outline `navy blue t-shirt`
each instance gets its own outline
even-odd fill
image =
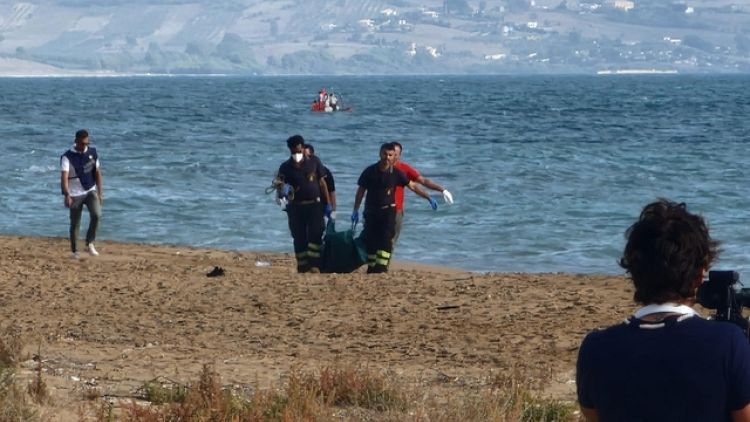
[[[577,366],[577,386],[579,403],[584,407],[596,410],[600,421],[625,421],[629,422],[650,421],[701,422],[730,420],[730,412],[741,409],[750,402],[750,346],[738,326],[731,323],[705,320],[697,316],[689,317],[680,322],[676,316],[665,319],[663,324],[647,323],[634,317],[626,323],[588,334],[580,347]]]

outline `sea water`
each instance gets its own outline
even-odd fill
[[[616,263],[624,246],[624,233],[644,205],[661,196],[687,203],[690,210],[705,215],[714,236],[724,244],[717,268],[739,270],[747,280],[750,275],[750,188],[748,142],[750,130],[750,76],[633,76],[456,76],[12,78],[0,79],[0,125],[3,137],[0,158],[0,233],[67,237],[68,217],[59,188],[59,157],[72,143],[76,129],[87,128],[102,160],[105,199],[99,239],[246,250],[292,252],[286,215],[265,192],[281,162],[289,157],[284,140],[297,132],[313,143],[320,158],[334,172],[338,202],[337,229],[348,228],[358,176],[365,167],[377,161],[380,143],[396,139],[404,145],[403,160],[452,192],[456,203],[445,205],[439,192],[432,192],[441,205],[433,212],[426,201],[407,191],[405,224],[395,255],[397,259],[453,266],[477,271],[623,273]],[[332,90],[354,111],[328,114],[310,113],[309,106],[322,87]]]

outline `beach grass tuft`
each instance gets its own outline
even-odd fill
[[[15,375],[15,367],[0,365],[0,421],[33,421],[38,419],[37,409],[30,401],[26,393],[18,385]]]
[[[150,402],[133,400],[121,406],[118,420],[148,422],[177,420],[204,421],[292,421],[317,420],[426,421],[460,421],[566,422],[579,420],[575,405],[569,402],[539,398],[528,387],[529,383],[513,376],[502,381],[492,380],[483,387],[450,387],[437,394],[426,385],[407,387],[408,383],[391,373],[360,367],[342,366],[333,368],[327,367],[317,371],[304,371],[297,368],[292,369],[282,388],[258,389],[248,393],[222,387],[220,376],[211,365],[204,365],[196,382],[184,386],[154,382],[144,384],[142,399]],[[112,421],[112,408],[107,412],[99,410],[99,421]]]
[[[9,326],[0,331],[0,367],[10,367],[16,365],[21,359],[21,355],[24,344],[21,339],[21,330],[17,327]]]
[[[188,390],[186,386],[176,383],[170,383],[160,382],[156,380],[145,382],[140,390],[141,392],[140,397],[141,399],[155,404],[176,403],[181,403],[185,401]]]
[[[43,365],[41,355],[33,378],[29,383],[27,387],[27,392],[34,402],[41,405],[46,403],[49,399],[49,390],[42,374],[42,369]]]
[[[21,340],[20,330],[16,327],[6,327],[0,333],[0,421],[33,421],[38,419],[38,413],[36,407],[31,403],[27,394],[18,384],[16,376],[16,370],[22,356],[23,343]]]
[[[390,378],[378,372],[361,368],[344,367],[346,368],[325,368],[321,370],[317,380],[312,379],[308,380],[309,389],[319,389],[321,397],[325,403],[335,406],[352,406],[379,411],[398,410],[402,411],[406,410],[409,400],[408,394],[403,390],[398,388],[395,382]]]

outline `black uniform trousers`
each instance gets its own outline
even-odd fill
[[[299,204],[291,203],[287,205],[288,223],[293,239],[295,255],[297,262],[297,268],[298,272],[305,272],[314,267],[319,269],[322,244],[322,240],[324,229],[324,218],[323,205],[319,202],[305,204]]]
[[[391,206],[383,209],[366,210],[364,214],[364,237],[367,249],[368,257],[368,273],[376,273],[387,272],[393,246],[393,238],[395,234],[396,214],[396,208]]]

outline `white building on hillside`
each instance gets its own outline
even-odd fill
[[[615,0],[614,5],[615,8],[621,9],[627,11],[632,10],[635,6],[635,5],[634,1],[628,0]]]
[[[362,19],[358,21],[358,23],[359,25],[366,28],[370,28],[374,27],[375,21],[371,19]]]

